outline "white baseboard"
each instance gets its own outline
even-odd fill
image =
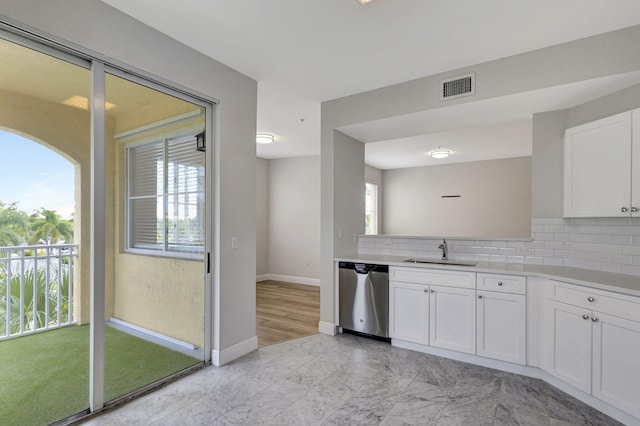
[[[319,279],[303,277],[293,276],[274,274],[263,274],[256,276],[256,282],[259,282],[267,280],[281,281],[285,282],[308,285],[320,286],[320,281]]]
[[[329,335],[334,336],[336,335],[336,327],[334,323],[331,323],[323,321],[319,321],[318,325],[318,329],[320,333]]]
[[[253,336],[253,337],[224,349],[220,350],[212,350],[212,363],[217,366],[221,366],[257,349],[258,347],[258,340],[257,336]]]
[[[203,349],[195,346],[191,343],[180,340],[128,322],[117,318],[111,317],[106,323],[108,326],[126,333],[181,353],[201,359],[203,357],[204,353]]]

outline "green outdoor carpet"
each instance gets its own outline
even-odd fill
[[[0,342],[0,425],[46,425],[89,408],[89,326],[71,326],[63,328],[21,337]],[[106,326],[105,349],[105,401],[111,400],[190,366],[197,364],[199,360],[132,336]]]

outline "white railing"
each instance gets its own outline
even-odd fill
[[[73,315],[73,283],[74,267],[78,246],[74,244],[59,244],[57,245],[44,245],[0,247],[0,340],[72,324],[74,320]]]

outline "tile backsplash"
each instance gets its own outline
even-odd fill
[[[517,263],[574,267],[640,276],[640,218],[577,218],[573,219],[551,218],[533,218],[532,223],[532,239],[528,241],[498,240],[478,240],[447,238],[450,259],[508,263]],[[368,254],[436,258],[441,257],[441,252],[438,248],[442,240],[433,238],[381,236],[360,236],[358,242],[358,254]]]

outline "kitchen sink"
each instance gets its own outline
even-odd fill
[[[408,263],[433,264],[447,265],[464,266],[476,266],[478,262],[458,260],[449,259],[445,260],[441,259],[414,258],[413,258],[409,258],[402,261]]]

